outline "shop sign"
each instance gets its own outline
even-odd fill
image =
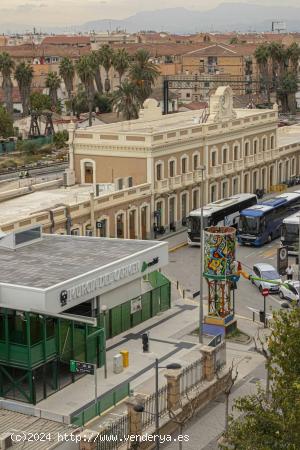
[[[61,291],[59,298],[62,307],[67,305],[66,304],[70,301],[79,299],[87,295],[95,296],[95,292],[101,288],[111,285],[119,281],[130,277],[140,271],[140,262],[138,261],[116,269],[111,272],[106,273],[86,282],[79,284],[69,289]]]
[[[148,269],[147,268],[155,265],[158,264],[159,260],[159,257],[155,257],[149,262],[144,261],[142,265],[141,271],[144,272],[144,271]]]
[[[142,304],[141,297],[138,297],[138,298],[131,300],[131,314],[133,314],[141,310],[142,308]]]

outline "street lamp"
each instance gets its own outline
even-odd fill
[[[155,432],[156,436],[157,436],[155,440],[156,446],[155,445],[156,450],[159,450],[160,446],[160,443],[158,438],[159,434],[159,376],[158,378],[159,372],[157,371],[161,368],[162,368],[170,370],[177,370],[181,369],[182,366],[178,363],[171,363],[165,366],[159,366],[159,361],[156,357],[155,362],[155,415],[154,413],[155,419]],[[142,404],[138,404],[134,406],[133,410],[140,413],[144,412],[144,407]],[[147,413],[153,415],[153,413],[145,411]]]
[[[204,196],[204,172],[207,166],[203,165],[198,168],[201,170],[202,177],[201,175],[201,193],[200,206],[201,210],[200,221],[200,281],[199,304],[199,343],[203,344],[203,315],[204,317],[203,310],[203,249],[203,227],[204,223],[203,218]]]
[[[105,350],[104,365],[104,372],[105,380],[107,377],[107,361],[106,344],[106,322],[107,306],[105,305],[101,305],[101,312],[103,316],[103,320],[104,336],[104,346]]]

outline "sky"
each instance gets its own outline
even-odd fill
[[[251,3],[269,6],[299,6],[299,0],[206,0],[163,0],[119,0],[0,0],[0,23],[3,27],[4,24],[27,25],[29,30],[34,25],[38,29],[44,26],[66,26],[74,24],[81,24],[90,20],[105,19],[120,19],[125,18],[137,12],[145,10],[152,10],[166,8],[179,7],[183,6],[188,9],[204,10],[211,9],[221,3]]]

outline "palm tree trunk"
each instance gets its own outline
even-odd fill
[[[13,105],[12,94],[13,86],[10,77],[3,77],[3,82],[2,86],[4,91],[4,101],[6,108],[7,112],[12,115],[13,113]]]
[[[103,87],[101,77],[100,71],[99,69],[95,71],[95,81],[97,89],[97,90],[101,95],[103,92]]]

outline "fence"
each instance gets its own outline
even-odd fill
[[[101,414],[128,396],[130,392],[130,384],[126,382],[111,390],[101,396],[97,400],[97,404],[93,401],[88,405],[72,414],[71,419],[71,423],[77,426],[82,426],[93,418]]]
[[[129,434],[128,415],[125,415],[112,423],[104,430],[97,436],[97,450],[113,450],[117,449],[124,444],[124,440],[126,439]]]
[[[25,143],[23,144],[29,143],[33,143],[37,145],[37,147],[40,147],[46,144],[52,143],[53,141],[53,136],[42,136],[35,139],[18,141],[8,141],[0,142],[0,155],[3,155],[17,151],[17,143]]]
[[[216,351],[214,354],[214,363],[215,371],[217,371],[223,368],[226,364],[226,347],[224,342],[223,341],[223,345],[218,345],[220,346],[216,347]]]
[[[186,394],[192,390],[202,381],[203,381],[203,363],[202,359],[196,361],[182,370],[181,385],[181,395],[185,395]]]
[[[156,394],[152,393],[146,400],[144,404],[144,408],[145,410],[142,414],[142,426],[144,430],[153,423],[155,422],[156,406]],[[159,417],[162,417],[167,411],[167,385],[165,385],[159,389],[158,394],[158,403]]]

